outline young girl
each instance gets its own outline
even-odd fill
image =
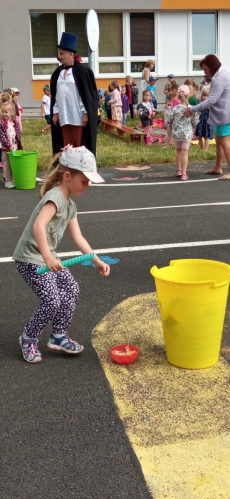
[[[198,139],[201,150],[202,149],[207,151],[209,147],[209,139],[213,139],[213,126],[209,125],[208,123],[209,113],[209,109],[205,109],[200,113],[199,118],[199,122],[196,128],[195,134]],[[201,102],[207,99],[209,94],[209,88],[208,88],[204,86],[201,93]]]
[[[177,96],[178,96],[178,90],[179,86],[174,79],[169,85],[168,90],[169,88],[169,92],[167,95],[167,102],[165,106],[164,119],[166,124],[167,120],[167,115],[171,113],[171,109],[180,104],[180,102]],[[172,135],[172,127],[168,125],[164,125],[166,126],[167,133],[164,147],[167,148],[170,146]]]
[[[199,120],[199,116],[196,112],[190,117],[188,118],[184,116],[184,112],[188,105],[188,101],[190,93],[189,87],[185,85],[181,85],[178,90],[178,97],[180,104],[171,109],[171,113],[168,114],[167,121],[168,125],[172,125],[172,134],[175,142],[176,152],[176,158],[177,170],[176,175],[182,179],[180,180],[188,180],[187,170],[188,162],[188,152],[191,140],[193,136],[193,129],[197,124]]]
[[[125,79],[126,83],[125,85],[126,89],[126,94],[128,98],[130,114],[132,120],[134,118],[133,109],[133,100],[132,83],[132,77],[128,75],[127,75]]]
[[[111,98],[109,102],[107,103],[111,105],[112,120],[115,121],[122,122],[122,105],[120,92],[118,82],[114,81],[110,84],[111,92]]]
[[[111,107],[111,105],[109,103],[111,99],[111,96],[112,90],[109,84],[107,92],[106,90],[105,92],[105,96],[104,105],[105,112],[109,120],[112,120]]]
[[[126,93],[126,88],[127,87],[123,86],[121,88],[121,92],[122,110],[122,125],[126,125],[127,115],[127,114],[129,111],[129,102],[128,97]]]
[[[17,110],[16,115],[17,115],[19,120],[21,132],[22,130],[22,117],[23,109],[19,103],[18,100],[20,96],[20,92],[18,88],[14,87],[10,89],[14,92],[14,95],[12,96],[12,100],[15,104],[17,108]]]
[[[13,255],[18,270],[27,283],[41,300],[31,319],[26,325],[23,333],[19,340],[24,360],[31,363],[41,362],[41,354],[37,346],[39,336],[50,320],[52,324],[52,333],[48,341],[48,347],[54,350],[62,350],[71,354],[77,354],[83,351],[84,347],[68,337],[67,330],[70,325],[75,307],[78,300],[79,288],[68,269],[63,267],[55,252],[67,226],[74,243],[83,254],[89,253],[93,250],[82,234],[77,219],[77,210],[74,201],[69,197],[73,194],[80,195],[89,187],[89,180],[98,183],[104,181],[97,172],[95,159],[92,153],[84,147],[65,146],[62,153],[57,154],[53,159],[52,170],[46,177],[40,193],[41,200],[35,208],[27,225],[18,243]],[[111,268],[96,255],[93,261],[101,275],[108,276]],[[51,271],[41,275],[37,275],[37,267],[47,265]]]
[[[133,105],[133,115],[135,119],[137,117],[137,113],[138,97],[139,91],[137,86],[137,82],[134,80],[132,80],[132,87]]]
[[[13,106],[11,102],[6,102],[2,104],[1,110],[0,131],[0,140],[2,147],[2,154],[3,170],[5,181],[5,188],[14,188],[14,183],[12,175],[12,172],[7,152],[11,152],[21,148],[22,150],[20,125],[18,120],[15,116],[14,110]]]
[[[150,91],[146,89],[146,90],[143,91],[142,96],[142,103],[137,106],[138,113],[139,113],[142,125],[144,129],[145,137],[145,144],[147,145],[151,145],[151,136],[153,117],[156,114],[152,103],[151,102],[151,95]]]
[[[44,85],[43,90],[44,93],[41,104],[41,115],[43,119],[44,117],[47,123],[47,124],[44,128],[40,130],[40,134],[42,135],[45,133],[50,133],[51,129],[51,125],[50,106],[50,101],[51,103],[50,94],[50,85]]]

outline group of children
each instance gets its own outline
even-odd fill
[[[194,106],[199,103],[198,96],[199,87],[193,79],[189,78],[185,80],[184,84],[179,86],[174,78],[171,78],[168,84],[166,97],[167,101],[165,107],[164,117],[167,133],[165,147],[169,147],[172,135],[175,142],[176,152],[177,176],[184,180],[188,179],[187,171],[188,159],[188,152],[191,141],[194,135],[198,138],[200,148],[207,151],[209,146],[209,141],[213,136],[213,127],[208,124],[209,113],[208,109],[203,110],[200,114],[195,113],[190,117],[185,116],[184,112],[188,106]],[[205,76],[205,80],[201,82],[200,93],[200,98],[201,102],[208,98],[210,86],[210,79]]]
[[[130,113],[131,119],[134,119],[137,115],[138,96],[139,92],[136,81],[130,76],[126,76],[125,81],[125,85],[120,86],[118,82],[114,80],[110,84],[108,88],[104,93],[104,102],[102,108],[105,113],[110,120],[117,121],[126,126],[127,115],[129,111]]]
[[[5,184],[5,188],[11,189],[14,188],[14,182],[8,154],[18,149],[22,149],[21,138],[22,125],[21,120],[21,115],[23,110],[18,101],[20,93],[17,88],[8,88],[1,93],[0,98],[0,163],[3,168],[3,179]]]

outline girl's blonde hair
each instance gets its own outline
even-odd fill
[[[208,97],[209,93],[209,88],[208,88],[204,86],[202,89],[201,93],[201,97],[205,95],[207,95]]]
[[[192,85],[188,85],[190,92],[190,96],[193,96],[194,94],[195,87]]]
[[[155,61],[151,60],[153,59],[148,59],[145,64],[145,67],[149,68],[152,64],[155,66]]]
[[[194,87],[195,89],[196,85],[196,82],[191,78],[187,78],[184,83],[184,85],[190,86],[190,85]]]
[[[177,89],[178,91],[179,85],[176,81],[177,80],[171,80],[169,84],[168,85],[168,93],[173,89]]]
[[[188,104],[188,100],[190,96],[191,95],[187,95],[182,91],[181,90],[178,94],[178,99],[180,100],[181,104],[186,103],[184,104]]]
[[[15,95],[14,91],[10,88],[8,88],[4,90],[3,89],[3,93],[8,93],[12,99]]]
[[[0,97],[0,106],[2,106],[2,104],[8,102],[12,102],[12,99],[9,93],[7,92],[3,92]]]
[[[2,111],[4,107],[9,106],[11,108],[11,112],[13,120],[15,120],[16,116],[15,107],[12,102],[11,99],[10,101],[6,101],[1,104],[0,109],[0,118],[2,118]]]
[[[44,177],[43,184],[40,190],[40,199],[50,190],[54,187],[60,185],[63,179],[64,172],[68,172],[72,175],[78,174],[80,172],[77,170],[75,170],[61,164],[59,160],[61,155],[61,153],[57,153],[53,158],[48,171],[47,175]]]

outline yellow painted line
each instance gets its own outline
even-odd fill
[[[149,489],[154,499],[227,499],[230,495],[230,421],[229,417],[230,403],[230,391],[229,384],[230,366],[221,358],[218,364],[210,368],[197,371],[176,368],[168,363],[165,353],[164,342],[156,295],[152,293],[138,296],[127,299],[114,308],[97,326],[93,332],[93,343],[113,392],[114,400],[132,446],[140,462]],[[109,355],[109,347],[122,343],[132,343],[140,347],[140,356],[134,364],[126,367],[114,363]]]

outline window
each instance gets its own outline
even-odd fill
[[[52,74],[58,66],[58,63],[54,64],[49,64],[43,63],[45,64],[33,64],[33,71],[34,75],[48,75],[48,76]]]
[[[123,35],[122,14],[114,14],[107,13],[103,14],[98,14],[100,31],[99,46],[99,57],[116,57],[123,56]]]
[[[57,41],[57,19],[56,14],[50,13],[46,14],[40,13],[31,13],[31,20],[32,42],[33,58],[52,58],[57,57],[57,47],[56,49]]]
[[[123,73],[124,71],[124,66],[123,62],[106,62],[102,63],[99,63],[99,72],[102,73]]]
[[[155,41],[154,30],[154,13],[147,12],[145,13],[130,13],[130,27],[131,49],[131,56],[151,56],[155,55],[155,46],[154,39]]]
[[[86,22],[86,14],[84,13],[66,13],[64,17],[65,17],[65,31],[67,32],[76,34],[78,36],[77,51],[81,57],[88,57],[88,46],[87,42],[85,26]]]
[[[131,64],[131,72],[134,73],[142,73],[145,67],[146,61],[143,62],[139,61],[141,62],[136,61],[132,61]]]
[[[193,60],[192,64],[192,68],[194,71],[201,70],[199,66],[199,62],[205,55],[210,54],[216,54],[217,50],[216,45],[216,33],[217,17],[215,12],[193,12],[192,15],[192,56]]]

